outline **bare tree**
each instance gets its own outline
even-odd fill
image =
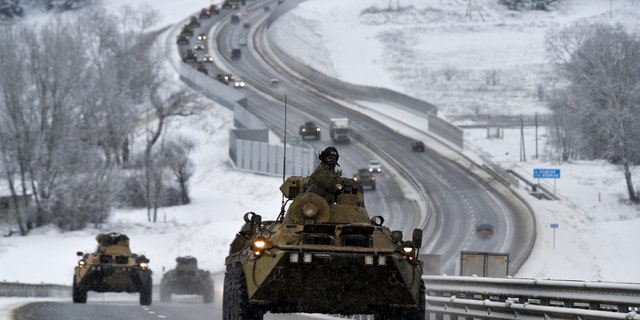
[[[0,90],[2,94],[1,104],[0,131],[0,142],[2,146],[4,176],[7,180],[16,212],[14,213],[17,219],[21,234],[27,234],[30,224],[26,212],[29,205],[28,200],[31,193],[31,184],[29,180],[30,172],[30,163],[33,155],[30,146],[32,142],[32,133],[33,127],[26,99],[31,95],[28,76],[25,70],[27,65],[26,53],[27,49],[21,41],[22,35],[26,30],[12,27],[0,28],[0,43],[12,43],[12,46],[0,46]]]
[[[578,131],[573,129],[578,127],[579,119],[573,116],[576,111],[580,109],[580,106],[570,99],[571,97],[567,96],[565,91],[558,91],[554,97],[550,101],[549,106],[554,114],[552,118],[551,138],[563,162],[578,158],[578,152],[577,147],[581,140],[581,136]]]
[[[88,47],[92,60],[92,68],[96,77],[93,101],[87,104],[87,127],[93,127],[97,120],[101,124],[93,132],[108,161],[114,161],[118,164],[128,160],[129,136],[134,130],[140,118],[144,116],[146,111],[144,103],[148,97],[149,87],[156,84],[162,60],[154,51],[155,33],[149,30],[157,19],[157,12],[141,5],[137,10],[127,7],[123,8],[123,14],[119,17],[105,14],[101,11],[90,12],[83,16],[82,21],[87,39],[91,39]]]
[[[33,220],[38,226],[53,222],[65,229],[83,228],[90,222],[101,224],[107,216],[115,198],[124,184],[118,172],[128,158],[130,141],[136,137],[135,132],[143,127],[148,129],[144,146],[145,188],[149,219],[156,221],[165,166],[154,160],[154,146],[166,130],[165,126],[171,117],[191,115],[193,111],[190,106],[195,97],[185,91],[173,90],[164,73],[165,66],[154,43],[158,32],[150,29],[157,20],[157,13],[147,6],[137,9],[123,8],[122,15],[117,16],[98,11],[84,11],[82,15],[44,24],[0,29],[0,42],[13,45],[0,47],[0,146],[3,175],[7,180],[15,200],[25,201],[15,212],[22,233],[26,234]],[[27,210],[28,196],[32,196],[37,208],[32,221]],[[182,172],[185,190],[188,170]]]
[[[196,95],[188,93],[186,90],[179,90],[169,94],[166,98],[162,95],[162,91],[159,86],[151,90],[151,110],[155,125],[155,129],[147,128],[147,137],[144,155],[145,163],[145,172],[146,182],[145,191],[147,199],[147,209],[148,221],[157,222],[157,210],[159,206],[161,186],[158,185],[159,179],[153,177],[153,172],[159,174],[163,171],[155,167],[158,163],[153,161],[152,156],[153,147],[159,140],[163,133],[167,121],[172,117],[193,115],[195,112],[193,108],[190,104],[196,99]],[[152,184],[155,180],[156,184]]]
[[[176,140],[169,141],[165,144],[163,153],[167,166],[174,176],[179,187],[180,193],[180,200],[183,205],[190,203],[190,200],[188,188],[188,182],[194,172],[194,167],[192,162],[189,158],[189,154],[195,148],[193,141],[181,136],[174,139]]]
[[[81,149],[72,137],[80,105],[80,98],[86,91],[84,85],[87,81],[86,66],[88,62],[84,44],[75,23],[64,21],[56,21],[44,25],[34,32],[23,32],[27,50],[27,69],[30,83],[33,87],[33,99],[29,100],[28,109],[31,113],[29,121],[34,128],[31,141],[33,156],[29,173],[34,183],[34,193],[38,208],[37,223],[41,225],[51,222],[51,208],[56,199],[51,196],[55,193],[56,181],[61,175],[76,169],[66,158]],[[57,63],[50,63],[53,56]]]
[[[624,27],[620,25],[613,26],[605,24],[578,24],[562,30],[547,39],[548,49],[558,66],[558,73],[565,81],[565,85],[558,89],[560,93],[555,97],[565,97],[563,101],[556,99],[552,101],[554,116],[573,118],[566,122],[577,127],[564,129],[568,132],[574,130],[582,137],[579,148],[582,155],[592,158],[604,158],[623,167],[629,198],[634,202],[640,202],[634,189],[630,168],[631,163],[640,161],[640,151],[637,146],[638,134],[640,130],[640,120],[637,115],[640,114],[640,41],[625,31]]]
[[[159,89],[165,78],[160,71],[164,68],[153,46],[156,33],[148,30],[156,18],[155,11],[148,9],[138,11],[125,9],[122,18],[100,12],[86,12],[81,16],[28,27],[9,27],[0,29],[0,43],[11,43],[11,46],[0,46],[0,133],[2,173],[7,180],[15,200],[24,199],[24,205],[17,208],[16,213],[22,234],[26,234],[30,224],[27,208],[28,196],[32,196],[37,208],[34,220],[38,226],[53,222],[66,229],[83,228],[90,220],[98,224],[106,218],[121,184],[116,177],[117,167],[125,161],[129,150],[128,142],[143,116],[153,115],[154,119],[162,119],[180,113],[175,106],[175,101],[165,103]],[[168,106],[169,110],[161,109],[160,114],[153,111],[155,106]]]

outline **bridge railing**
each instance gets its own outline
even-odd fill
[[[426,307],[427,319],[482,319],[486,320],[501,319],[579,319],[585,320],[628,319],[640,319],[640,284],[569,280],[500,278],[456,276],[422,276],[426,289]],[[0,297],[71,297],[71,287],[62,285],[16,283],[0,282]],[[368,319],[372,316],[363,315],[352,318],[359,319]]]
[[[50,284],[33,284],[9,282],[0,282],[0,297],[67,297],[71,296],[71,289],[69,286]]]
[[[640,284],[632,283],[616,283],[583,281],[536,279],[492,278],[477,277],[423,276],[426,287],[426,303],[427,319],[442,319],[446,316],[451,319],[539,319],[640,319]]]

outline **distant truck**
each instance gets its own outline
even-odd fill
[[[509,253],[503,253],[476,252],[472,251],[462,251],[460,257],[460,276],[467,276],[489,277],[502,278],[509,276]]]
[[[233,14],[232,16],[231,14],[230,20],[231,24],[239,24],[240,22],[240,16],[237,14]]]
[[[234,60],[239,60],[241,57],[241,49],[237,48],[233,48],[231,52],[231,59]]]
[[[343,143],[347,144],[350,143],[350,134],[351,130],[349,124],[349,118],[330,118],[330,137],[334,143]]]

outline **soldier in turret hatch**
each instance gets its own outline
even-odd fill
[[[333,146],[329,146],[318,155],[321,162],[316,168],[310,177],[309,183],[306,191],[315,193],[326,199],[328,203],[333,203],[333,198],[342,174],[341,170],[336,171],[334,167],[339,166],[338,162],[339,156],[337,149]]]

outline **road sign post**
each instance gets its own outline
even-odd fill
[[[540,184],[539,179],[543,178],[547,178],[554,179],[554,197],[556,193],[556,179],[560,179],[560,169],[549,169],[537,168],[533,170],[534,178],[538,178],[538,185]]]

